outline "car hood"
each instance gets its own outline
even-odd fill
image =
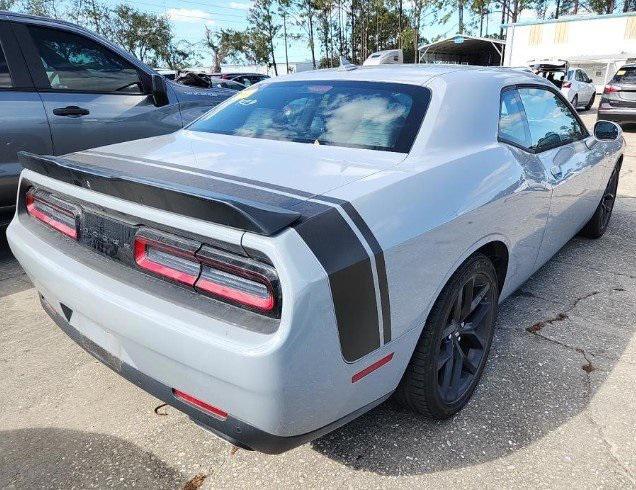
[[[138,161],[173,168],[196,175],[196,171],[214,172],[220,178],[237,178],[304,192],[307,197],[322,194],[385,169],[392,168],[405,158],[405,154],[390,152],[319,145],[214,134],[185,130],[181,130],[171,134],[121,143],[83,152],[85,162],[92,152],[104,154],[130,162]]]

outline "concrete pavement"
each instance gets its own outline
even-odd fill
[[[228,444],[197,428],[184,416],[133,386],[90,357],[58,330],[41,309],[34,289],[5,246],[0,247],[0,472],[0,487],[141,487],[145,488],[292,487],[518,487],[636,487],[636,178],[636,132],[626,133],[628,145],[619,188],[619,197],[607,235],[598,241],[575,238],[501,307],[491,358],[484,377],[469,406],[450,421],[432,422],[402,410],[389,402],[325,437],[277,457],[242,451],[232,455]],[[593,125],[595,114],[583,115]]]

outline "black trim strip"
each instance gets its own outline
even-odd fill
[[[374,255],[377,274],[382,312],[383,332],[384,343],[388,343],[391,339],[391,318],[389,292],[384,252],[377,239],[367,224],[355,208],[350,202],[342,203],[342,207],[358,228],[366,240]]]
[[[229,415],[226,420],[222,421],[197,409],[173,396],[172,388],[145,374],[114,356],[82,334],[52,308],[46,300],[40,294],[40,300],[45,311],[63,332],[87,352],[121,376],[145,391],[189,416],[193,422],[234,445],[249,450],[254,450],[269,454],[279,454],[311,441],[328,433],[342,426],[382,403],[391,396],[391,392],[343,417],[323,427],[307,433],[286,437],[268,433]]]
[[[328,273],[333,299],[343,357],[349,362],[354,361],[380,347],[379,321],[373,277],[369,256],[357,236],[336,208],[331,209],[309,220],[299,223],[295,228],[301,237],[307,244]]]

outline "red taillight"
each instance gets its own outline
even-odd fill
[[[609,84],[605,86],[603,94],[609,94],[618,92],[621,90],[620,87],[618,87],[614,85]]]
[[[178,399],[223,421],[227,420],[228,413],[221,409],[203,401],[193,396],[179,390],[173,388],[172,391],[174,396]]]
[[[78,227],[77,218],[79,214],[78,208],[44,191],[36,190],[32,187],[26,194],[26,207],[28,214],[74,240],[78,240]]]
[[[201,243],[143,227],[134,238],[134,253],[135,261],[139,267],[154,274],[188,286],[193,286],[198,292],[250,309],[271,315],[277,310],[277,276],[273,268],[259,262],[215,249]]]
[[[272,284],[272,272],[266,267],[251,261],[240,262],[230,259],[228,255],[205,246],[196,254],[202,264],[201,274],[195,285],[197,290],[228,301],[266,312],[272,311],[276,303],[274,288]]]
[[[571,88],[572,84],[571,82],[563,82],[562,84],[562,88]]]
[[[194,254],[199,247],[198,243],[187,240],[182,240],[176,237],[166,234],[149,230],[141,230],[134,238],[134,255],[135,261],[140,268],[169,279],[190,286],[194,285],[200,273],[200,266]]]

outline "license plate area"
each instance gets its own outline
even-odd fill
[[[124,221],[118,220],[90,210],[85,210],[82,214],[80,222],[80,243],[102,254],[129,264],[134,263],[133,245],[135,233],[137,232],[138,226]]]

